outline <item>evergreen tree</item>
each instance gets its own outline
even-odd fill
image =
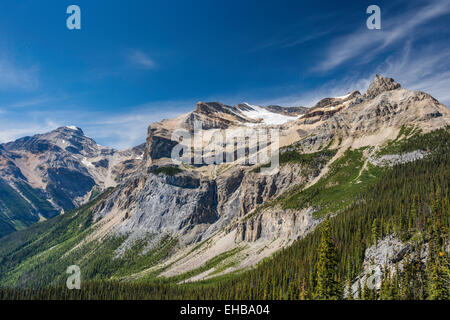
[[[372,232],[372,243],[376,245],[377,247],[377,243],[379,236],[379,231],[378,220],[375,218],[373,222],[371,230]]]
[[[430,278],[429,300],[449,300],[449,288],[448,275],[449,277],[448,271],[446,272],[442,266],[436,264],[432,267],[431,280]]]
[[[322,232],[319,250],[319,259],[317,269],[317,278],[316,299],[341,299],[339,284],[336,278],[337,257],[335,246],[331,238],[331,230],[329,218],[327,218],[323,223]]]

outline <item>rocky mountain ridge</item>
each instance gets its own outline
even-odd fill
[[[0,212],[5,228],[10,229],[20,228],[41,219],[47,219],[67,210],[73,209],[84,203],[107,187],[114,186],[127,175],[131,167],[136,167],[143,154],[143,145],[129,150],[119,151],[98,145],[94,140],[86,136],[80,128],[71,126],[58,128],[48,133],[22,138],[0,145],[0,180],[4,193],[0,200]],[[16,205],[23,209],[17,211]]]

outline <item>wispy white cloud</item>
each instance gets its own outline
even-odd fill
[[[312,107],[319,101],[324,98],[342,96],[350,92],[357,90],[364,93],[375,76],[375,72],[371,72],[363,76],[359,75],[343,77],[338,79],[327,81],[322,85],[310,91],[279,97],[275,97],[272,99],[256,100],[255,104],[266,105],[274,104],[284,106],[299,106]]]
[[[382,19],[382,30],[369,30],[363,26],[356,32],[339,38],[334,40],[327,52],[324,60],[317,66],[316,71],[328,71],[354,58],[363,61],[371,60],[375,55],[404,39],[420,31],[418,27],[440,16],[446,15],[450,13],[450,1],[438,1],[428,1],[426,6],[407,11],[400,15],[390,18]],[[383,8],[381,8],[383,17]],[[434,28],[440,28],[438,25]]]
[[[39,84],[39,79],[38,74],[39,70],[37,66],[26,67],[22,67],[15,64],[9,59],[5,58],[0,58],[0,89],[21,89],[32,90],[38,88]]]
[[[7,106],[9,108],[22,108],[40,106],[44,105],[57,100],[57,99],[46,96],[39,96],[27,99],[20,100],[12,103]]]
[[[83,78],[84,81],[93,82],[104,79],[111,78],[120,78],[124,76],[129,76],[130,71],[137,71],[139,72],[152,70],[156,69],[158,65],[156,63],[148,54],[140,50],[133,49],[129,49],[124,51],[117,55],[118,60],[114,63],[108,64],[101,64],[93,66],[87,74],[87,76]]]
[[[139,50],[130,50],[128,54],[128,58],[129,62],[138,67],[146,69],[152,69],[156,67],[154,60],[150,58],[147,54]]]
[[[0,143],[11,141],[24,136],[48,132],[62,126],[75,125],[83,129],[84,132],[95,140],[100,144],[120,149],[124,149],[135,146],[141,143],[145,142],[148,127],[152,122],[160,121],[165,118],[172,118],[181,114],[192,110],[194,105],[192,101],[166,101],[164,102],[154,102],[137,106],[132,106],[121,109],[126,111],[113,112],[112,115],[110,111],[96,111],[82,110],[75,108],[63,108],[51,110],[47,110],[43,109],[39,111],[32,109],[9,109],[3,113],[0,119]]]
[[[431,45],[421,48],[413,47],[413,42],[408,42],[404,49],[396,55],[389,57],[377,67],[376,72],[394,78],[407,89],[424,91],[430,94],[446,105],[450,105],[450,66],[448,63],[450,60],[450,44]]]
[[[277,48],[284,49],[293,47],[321,38],[325,36],[331,32],[331,30],[327,30],[323,31],[320,31],[306,35],[296,36],[283,37],[282,39],[276,39],[269,41],[250,50],[250,52],[260,51],[261,50],[271,48]]]
[[[0,143],[12,141],[21,137],[34,135],[36,134],[48,132],[62,125],[49,119],[48,119],[47,120],[13,121],[9,120],[5,121],[0,121]]]
[[[444,104],[450,107],[450,66],[447,61],[450,61],[450,45],[443,45],[439,46],[433,45],[420,49],[414,48],[412,43],[408,42],[404,49],[391,55],[374,69],[358,72],[353,75],[339,78],[325,82],[323,85],[309,92],[278,97],[268,100],[257,101],[261,105],[276,104],[287,106],[304,106],[311,107],[320,100],[326,97],[340,96],[352,91],[357,90],[364,94],[376,74],[380,74],[384,76],[393,78],[405,88],[411,90],[417,90],[427,92]]]
[[[310,41],[318,39],[323,37],[331,32],[331,30],[326,30],[328,31],[323,31],[315,33],[310,34],[296,39],[289,39],[284,42],[281,46],[284,48],[287,48],[292,47],[306,43]]]
[[[165,118],[173,118],[188,110],[179,110],[175,108],[166,107],[161,109],[166,111],[161,111],[157,112],[152,108],[137,109],[123,114],[118,114],[111,116],[104,115],[97,121],[90,121],[84,122],[82,128],[86,134],[94,138],[98,142],[119,149],[125,149],[143,143],[146,139],[148,126],[152,123],[159,121]]]

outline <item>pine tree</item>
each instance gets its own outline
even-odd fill
[[[432,268],[432,270],[430,282],[429,295],[428,299],[433,300],[447,300],[450,298],[449,295],[448,270],[447,273],[441,265],[435,264]]]
[[[358,278],[357,282],[358,282],[357,292],[357,296],[358,300],[362,300],[363,298],[361,283],[361,278]]]
[[[316,298],[329,300],[332,299],[341,299],[339,284],[336,278],[337,256],[335,246],[331,238],[331,230],[329,218],[328,218],[323,222],[321,240],[319,250],[319,258],[317,270],[317,277]]]
[[[446,300],[450,299],[450,295],[449,291],[450,283],[449,264],[447,252],[445,250],[447,234],[445,227],[441,225],[440,219],[436,219],[429,244],[428,261],[428,299],[433,300]],[[437,204],[433,208],[438,211]]]
[[[346,287],[347,300],[353,300],[353,294],[351,281],[350,277],[347,281],[347,289]]]
[[[376,219],[374,219],[371,230],[372,232],[372,243],[376,245],[374,246],[377,246],[377,242],[379,237],[379,231],[378,220]]]

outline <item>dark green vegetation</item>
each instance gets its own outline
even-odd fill
[[[77,171],[64,168],[49,168],[48,170],[49,182],[45,190],[50,194],[51,194],[57,203],[59,205],[66,210],[70,210],[75,208],[75,206],[72,199],[87,194],[95,185],[95,181],[90,177]]]
[[[81,290],[66,290],[60,280],[54,286],[37,289],[0,289],[0,299],[238,299],[341,299],[345,288],[360,275],[366,249],[384,237],[393,234],[405,242],[412,243],[414,249],[404,257],[405,268],[384,276],[381,291],[369,290],[365,285],[356,295],[361,299],[449,299],[449,258],[446,249],[449,237],[450,199],[450,133],[448,128],[398,141],[404,151],[421,149],[430,152],[427,157],[419,161],[399,165],[383,170],[369,166],[361,172],[363,165],[362,150],[348,150],[345,155],[334,163],[328,175],[321,180],[314,192],[306,190],[291,193],[282,203],[293,208],[300,208],[308,204],[316,205],[325,213],[331,212],[336,213],[329,221],[289,247],[264,260],[254,269],[205,281],[180,285],[173,281],[149,277],[142,281],[126,282],[108,279],[114,275],[101,270],[102,280],[83,281]],[[58,246],[61,240],[54,241],[51,232],[56,238],[81,236],[90,221],[87,207],[86,215],[79,212],[66,217],[58,217],[0,240],[0,281],[4,286],[20,284],[20,275],[25,274],[25,280],[44,274],[54,278],[58,272],[64,273],[65,269],[54,269],[51,265],[57,262],[50,260],[35,262],[55,250],[68,250]],[[427,247],[429,252],[426,264],[416,257],[421,247]],[[74,222],[64,224],[64,232],[58,229],[63,218]],[[89,274],[81,273],[85,280],[92,278]],[[107,263],[103,259],[99,264]],[[330,190],[337,194],[330,195]],[[33,271],[40,267],[40,272]]]
[[[337,266],[337,254],[335,245],[332,240],[329,219],[327,218],[323,223],[320,243],[316,277],[317,281],[315,292],[315,298],[320,299],[338,299],[342,297],[342,289],[335,275],[335,269]]]
[[[291,149],[283,151],[281,151],[279,157],[279,162],[281,166],[294,163],[302,165],[305,169],[305,170],[309,169],[308,173],[312,170],[317,170],[324,165],[336,154],[336,150],[331,150],[327,148],[323,150],[312,153],[304,153],[294,148]],[[258,167],[252,170],[252,172],[260,172],[261,168],[265,168],[270,167],[270,163]]]
[[[302,175],[306,177],[309,176],[313,176],[319,174],[321,168],[329,162],[332,157],[336,155],[337,151],[328,149],[328,147],[333,142],[331,141],[327,148],[313,153],[303,153],[295,148],[280,153],[280,166],[290,164],[288,163],[301,165],[302,171]],[[283,204],[284,209],[288,208],[284,204],[288,202],[289,198],[300,193],[304,186],[305,185],[296,185],[290,188],[288,192],[282,194],[274,199],[269,200],[259,206],[245,218],[249,219],[268,207],[274,207],[272,206]],[[261,167],[269,167],[269,165],[263,165],[252,170],[252,172],[260,172]],[[306,202],[304,205],[307,206]]]
[[[336,212],[353,202],[356,196],[378,180],[383,174],[382,169],[373,166],[367,162],[367,170],[363,170],[364,164],[363,149],[352,150],[348,149],[342,157],[332,163],[327,174],[315,184],[308,188],[298,191],[294,190],[280,199],[280,203],[283,209],[300,209],[312,206],[316,209],[315,216],[325,213]]]
[[[379,152],[379,155],[396,154],[404,153],[418,150],[427,151],[433,149],[439,145],[439,142],[434,141],[433,136],[429,135],[425,135],[421,134],[421,129],[413,126],[407,126],[403,125],[396,138],[396,139],[389,141],[385,147]]]
[[[1,179],[0,180],[0,238],[15,231],[23,229],[31,225],[39,220],[38,212],[43,218],[51,218],[58,214],[58,213],[45,198],[40,191],[32,188],[28,185],[24,183],[17,183],[16,185],[17,191]]]
[[[50,283],[61,274],[59,264],[67,262],[60,258],[87,235],[87,230],[92,223],[92,218],[89,205],[85,205],[79,209],[54,218],[39,224],[35,224],[23,231],[14,233],[2,239],[0,247],[0,282],[3,285],[9,285],[14,284],[19,286],[28,285],[37,285],[41,283]]]
[[[331,150],[327,149],[320,151],[312,153],[302,153],[296,150],[291,150],[284,152],[280,153],[280,165],[284,165],[290,163],[297,163],[309,167],[315,167],[326,164],[330,158],[331,159],[336,153],[336,150]]]
[[[21,194],[25,196],[33,205],[39,212],[43,217],[48,218],[53,217],[58,214],[58,211],[54,209],[54,208],[44,197],[40,190],[34,189],[27,184],[23,183],[19,183],[21,184],[17,184],[17,188],[20,190]]]
[[[124,242],[127,236],[106,239],[101,241],[91,241],[84,245],[77,246],[96,229],[92,225],[92,215],[91,208],[109,194],[112,190],[108,191],[80,208],[45,222],[32,226],[22,232],[15,233],[2,239],[0,247],[0,283],[5,286],[36,287],[63,283],[67,277],[66,272],[67,266],[75,264],[83,268],[83,278],[88,279],[102,279],[119,278],[152,266],[167,256],[177,241],[168,236],[158,239],[154,247],[146,250],[146,246],[153,240],[154,235],[149,235],[143,239],[136,241],[129,246],[123,255],[119,255],[116,251]]]
[[[77,171],[61,168],[50,168],[48,171],[48,182],[45,191],[32,188],[17,168],[17,180],[8,182],[0,178],[0,238],[17,230],[21,230],[26,228],[42,219],[52,218],[60,213],[48,200],[50,195],[58,206],[65,210],[70,210],[76,208],[73,199],[84,195],[90,191],[95,184],[94,180],[88,176],[77,172]]]
[[[15,231],[16,229],[20,229],[36,221],[38,219],[33,214],[33,209],[29,203],[24,199],[11,187],[2,180],[0,180],[0,205],[2,209],[0,212],[0,236]],[[17,208],[15,211],[11,210],[11,208]]]

